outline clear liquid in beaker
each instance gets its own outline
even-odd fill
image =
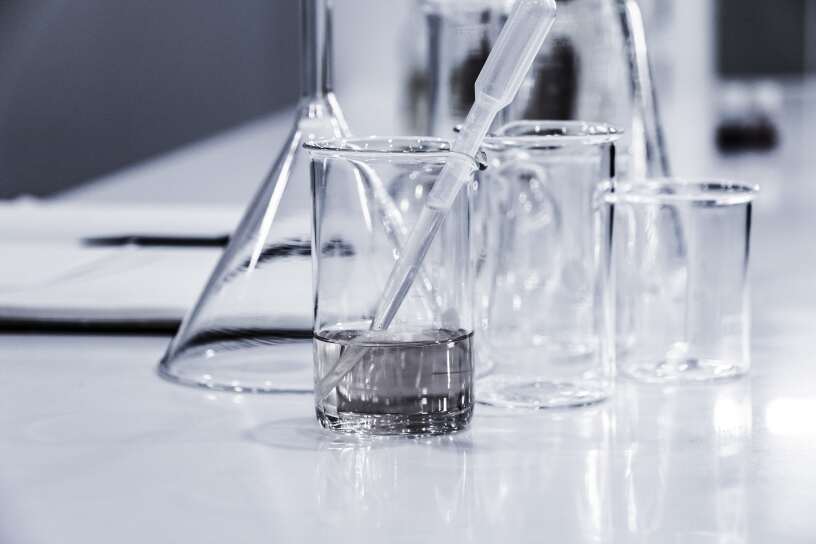
[[[472,331],[439,329],[430,331],[392,333],[387,331],[353,330],[324,330],[314,336],[316,376],[321,377],[349,350],[362,350],[359,361],[339,382],[336,388],[317,403],[317,416],[323,426],[332,430],[373,434],[438,434],[463,429],[472,417],[473,394],[473,370]]]

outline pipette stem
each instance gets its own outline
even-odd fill
[[[412,232],[394,269],[389,277],[371,326],[371,330],[383,330],[388,328],[392,322],[402,302],[413,284],[415,276],[420,269],[430,246],[445,217],[444,212],[428,206],[424,206]],[[415,232],[428,233],[422,237],[416,236]]]

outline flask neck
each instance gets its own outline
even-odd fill
[[[332,91],[332,33],[330,0],[301,0],[301,18],[302,30],[301,34],[302,68],[301,96],[305,99],[320,99]]]

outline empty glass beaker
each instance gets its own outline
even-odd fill
[[[619,348],[617,359],[619,373],[639,380],[653,382],[703,381],[740,376],[750,368],[750,318],[748,270],[752,206],[757,188],[739,183],[711,181],[655,180],[619,185],[606,198],[614,220],[613,253],[617,299],[621,308],[627,308],[627,330],[631,336]]]
[[[494,367],[492,373],[478,380],[478,401],[508,407],[543,408],[590,404],[606,398],[612,390],[614,346],[611,315],[612,307],[607,284],[609,270],[607,220],[603,197],[615,176],[615,140],[620,136],[617,130],[607,125],[575,122],[522,121],[508,124],[486,139],[483,147],[489,158],[489,168],[479,175],[478,207],[479,243],[483,257],[478,260],[477,312],[479,355]]]
[[[371,331],[372,320],[387,280],[400,255],[400,249],[415,224],[431,188],[451,154],[447,141],[428,138],[367,138],[308,143],[305,147],[311,152],[314,207],[313,261],[314,269],[314,356],[316,411],[319,422],[328,429],[346,432],[378,434],[437,434],[465,428],[472,416],[473,361],[472,276],[470,262],[470,205],[468,191],[462,191],[441,226],[411,288],[388,329]],[[347,357],[356,357],[355,363],[335,376]],[[474,172],[479,165],[469,157]]]
[[[318,138],[334,138],[348,135],[347,127],[331,90],[331,35],[330,12],[327,0],[302,0],[302,94],[293,128],[272,169],[255,196],[192,311],[187,315],[160,364],[159,371],[163,377],[182,384],[245,392],[310,392],[312,387],[310,359],[311,349],[311,301],[310,258],[311,203],[306,152],[302,150],[301,143]]]

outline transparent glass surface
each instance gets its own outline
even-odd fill
[[[748,270],[752,205],[757,188],[742,184],[716,181],[658,180],[619,185],[606,199],[613,219],[613,253],[619,320],[626,322],[617,329],[627,334],[618,341],[618,369],[621,374],[646,382],[693,382],[740,376],[750,369],[750,313],[748,283]]]
[[[473,334],[469,191],[462,190],[440,227],[412,285],[389,326],[384,330],[372,330],[372,323],[389,275],[400,257],[400,250],[417,222],[428,195],[447,160],[452,156],[447,142],[435,139],[403,138],[370,138],[306,144],[312,155],[312,177],[314,196],[314,356],[316,412],[319,422],[328,429],[345,432],[373,434],[436,434],[462,429],[469,423],[473,408]],[[320,384],[328,381],[335,386],[321,394]],[[351,356],[354,363],[345,369],[339,363]],[[336,379],[331,376],[342,368]],[[477,164],[469,159],[474,171]]]
[[[347,136],[348,130],[331,90],[329,78],[331,59],[331,29],[329,7],[326,0],[302,0],[303,93],[293,128],[271,171],[256,194],[194,308],[186,318],[160,364],[159,374],[175,382],[211,388],[250,392],[308,392],[312,390],[311,353],[311,202],[307,153],[302,148],[302,143],[316,139]]]
[[[669,165],[653,83],[641,13],[635,0],[559,0],[556,21],[515,101],[506,109],[499,124],[520,120],[545,119],[608,122],[624,131],[618,145],[618,170],[621,178],[669,175]],[[453,127],[462,122],[474,99],[474,82],[513,5],[515,0],[416,0],[422,5],[426,18],[428,48],[428,121],[424,124],[432,135],[447,137]]]
[[[616,130],[606,125],[571,122],[528,121],[508,124],[486,140],[483,147],[489,158],[489,169],[479,174],[476,245],[480,250],[477,265],[477,340],[479,360],[489,361],[493,371],[478,381],[478,401],[500,406],[523,408],[547,408],[589,404],[606,398],[611,393],[613,373],[613,349],[608,282],[608,236],[604,236],[608,219],[602,196],[614,178]]]

